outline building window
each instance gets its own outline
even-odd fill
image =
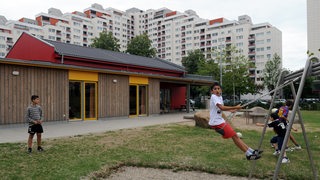
[[[270,59],[271,59],[271,54],[267,54],[267,58]]]
[[[243,32],[243,28],[238,28],[237,30],[236,28],[236,33],[240,33]]]
[[[257,33],[256,36],[256,37],[261,36],[265,35],[264,34],[264,32],[259,32],[261,33]]]

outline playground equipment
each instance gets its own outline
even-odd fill
[[[315,180],[318,180],[318,176],[313,159],[309,144],[309,141],[306,135],[306,132],[301,114],[299,107],[299,100],[301,97],[306,78],[310,76],[320,76],[320,65],[318,57],[308,57],[307,61],[304,69],[288,74],[286,70],[281,72],[275,89],[266,94],[263,95],[258,98],[259,99],[274,92],[269,109],[268,114],[265,120],[265,123],[258,147],[259,151],[260,150],[266,131],[269,117],[273,107],[275,101],[275,97],[278,91],[287,86],[290,85],[293,97],[295,99],[292,111],[293,116],[290,117],[289,122],[284,141],[276,166],[273,176],[273,179],[276,180],[278,176],[280,169],[281,163],[290,134],[296,113],[298,114],[299,120],[301,127],[308,155],[311,167],[313,174]],[[253,161],[251,167],[249,178],[250,179],[254,170],[257,161]],[[298,92],[296,92],[294,86],[294,82],[298,81],[300,79],[299,85]],[[248,105],[252,103],[258,99],[254,100],[243,105],[243,107]]]

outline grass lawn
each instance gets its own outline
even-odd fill
[[[34,152],[30,155],[26,153],[26,143],[8,143],[0,144],[1,153],[0,156],[0,179],[80,179],[83,177],[100,178],[107,177],[116,168],[122,166],[134,166],[173,169],[174,171],[185,170],[194,170],[218,174],[226,174],[236,176],[248,176],[252,162],[246,160],[244,154],[233,144],[232,140],[225,140],[212,130],[181,124],[168,124],[170,125],[152,126],[143,128],[113,131],[109,131],[104,133],[73,137],[52,139],[43,141],[44,152]],[[301,144],[304,150],[287,153],[292,163],[282,165],[279,176],[284,179],[313,179],[312,171],[308,156],[301,131],[293,134]],[[319,175],[320,163],[320,111],[303,111],[304,122],[306,126],[307,134],[316,167]],[[265,137],[263,145],[264,154],[262,158],[257,161],[255,171],[252,176],[256,178],[271,179],[276,166],[277,158],[271,154],[275,151],[270,147],[269,140],[274,134],[272,131],[268,131]],[[246,143],[253,147],[257,146],[261,135],[261,131],[242,131]]]

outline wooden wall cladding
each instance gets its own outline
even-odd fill
[[[160,81],[157,79],[151,79],[150,77],[149,82],[148,88],[149,94],[148,92],[149,100],[149,104],[148,102],[149,108],[149,114],[160,114]]]
[[[44,121],[59,121],[66,120],[68,113],[68,106],[69,102],[68,95],[68,71],[64,70],[26,66],[2,64],[0,64],[0,124],[10,124],[25,123],[25,114],[27,106],[31,103],[30,97],[34,94],[39,95],[40,99],[40,104],[44,112]]]
[[[129,116],[129,76],[121,75],[103,74],[99,74],[99,87],[98,91],[99,97],[98,99],[99,103],[99,118],[114,117]]]

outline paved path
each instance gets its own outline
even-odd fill
[[[182,112],[180,113],[165,114],[157,115],[153,115],[146,117],[142,117],[130,118],[126,117],[120,118],[111,118],[98,120],[88,121],[68,121],[48,122],[44,122],[43,127],[44,128],[43,139],[48,138],[61,137],[78,135],[83,134],[103,132],[107,131],[123,129],[141,127],[162,124],[175,123],[193,121],[189,119],[184,119],[184,116],[193,116],[193,112],[189,113]],[[17,125],[4,125],[0,126],[0,143],[19,142],[26,142],[28,137],[27,129],[29,125],[25,124],[21,124]]]

